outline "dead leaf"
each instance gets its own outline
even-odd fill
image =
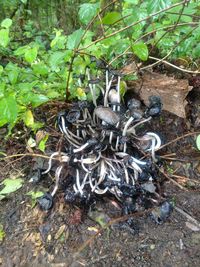
[[[47,135],[47,132],[43,130],[38,130],[36,134],[36,144],[39,144],[42,139]]]
[[[134,90],[135,93],[139,94],[140,98],[143,100],[146,105],[148,105],[148,100],[150,95],[156,95],[160,96],[163,104],[163,109],[172,113],[180,117],[185,118],[186,114],[185,113],[185,107],[187,104],[186,97],[192,88],[193,87],[189,86],[188,80],[184,79],[175,79],[174,77],[170,77],[165,75],[152,72],[148,72],[143,74],[142,78],[136,81],[128,81],[128,87],[131,87],[130,90]]]

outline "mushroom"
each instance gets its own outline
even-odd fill
[[[97,117],[106,123],[111,125],[116,126],[120,121],[120,116],[114,112],[111,108],[107,107],[99,106],[96,108],[95,108],[94,112]]]

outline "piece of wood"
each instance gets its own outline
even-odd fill
[[[185,107],[187,104],[186,97],[189,92],[192,88],[192,86],[189,86],[188,80],[184,79],[175,79],[174,77],[170,77],[165,75],[152,72],[145,72],[139,80],[135,81],[130,81],[128,84],[129,89],[140,95],[140,97],[148,107],[148,100],[150,95],[156,95],[160,96],[163,104],[163,110],[169,111],[169,112],[173,113],[178,116],[184,118],[186,117],[185,111]]]

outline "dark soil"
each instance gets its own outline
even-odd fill
[[[129,228],[123,218],[119,224],[115,219],[120,217],[120,210],[107,199],[97,202],[96,215],[101,214],[105,223],[110,222],[110,227],[101,227],[95,220],[96,214],[89,214],[78,207],[71,207],[65,203],[62,192],[58,193],[53,208],[47,213],[40,210],[37,205],[32,207],[31,198],[25,194],[31,190],[47,190],[52,184],[51,178],[47,176],[35,184],[29,182],[31,170],[34,166],[36,158],[25,157],[20,159],[12,158],[0,162],[1,173],[0,180],[13,176],[22,177],[25,181],[23,187],[19,190],[0,202],[0,222],[3,226],[6,236],[0,246],[0,266],[6,267],[31,266],[73,267],[84,266],[156,266],[171,267],[200,266],[200,229],[184,215],[175,209],[168,220],[160,225],[155,224],[150,217],[149,212],[135,213],[133,228]],[[188,133],[194,133],[175,142],[169,144],[159,152],[164,162],[162,170],[169,179],[165,177],[161,190],[165,193],[166,198],[174,200],[176,206],[196,220],[200,222],[200,162],[200,155],[195,146],[195,132],[200,130],[198,122],[200,101],[190,100],[188,119],[184,120],[165,112],[150,126],[153,130],[160,133],[166,143],[171,141]],[[25,134],[18,139],[17,129],[14,137],[6,142],[2,140],[2,149],[8,155],[12,155],[27,152],[23,144],[29,137],[31,133],[21,130]],[[49,148],[55,148],[54,144],[58,139],[55,129],[47,128],[52,136]],[[56,120],[50,116],[56,113],[58,108],[52,108],[52,113],[48,116],[51,120],[49,124]],[[45,106],[41,112],[45,113]],[[170,152],[175,154],[167,156]],[[2,129],[2,138],[4,134]],[[169,176],[172,174],[177,176]]]

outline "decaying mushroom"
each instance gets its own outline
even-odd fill
[[[65,192],[65,200],[70,203],[80,202],[89,203],[89,200],[97,195],[112,195],[119,201],[124,204],[125,213],[135,211],[139,205],[145,205],[146,200],[150,194],[156,194],[156,177],[153,166],[157,161],[155,153],[161,147],[161,140],[158,134],[148,131],[141,136],[136,133],[140,125],[147,123],[152,120],[153,116],[159,115],[162,106],[161,101],[158,97],[151,97],[149,106],[145,109],[137,99],[129,99],[125,105],[120,93],[120,76],[110,72],[106,68],[106,79],[105,84],[100,84],[99,81],[91,80],[89,70],[87,70],[90,91],[92,95],[93,104],[86,101],[82,101],[72,104],[71,108],[63,112],[59,113],[57,122],[59,128],[65,139],[64,148],[59,152],[55,152],[50,156],[49,165],[44,174],[48,173],[52,168],[52,161],[56,159],[59,163],[55,172],[55,186],[50,193],[39,200],[39,204],[43,206],[44,210],[48,210],[53,205],[51,201],[59,188],[60,180],[64,172],[64,168],[70,166],[73,171]],[[100,99],[96,98],[95,92],[95,87],[98,83],[101,93]]]

